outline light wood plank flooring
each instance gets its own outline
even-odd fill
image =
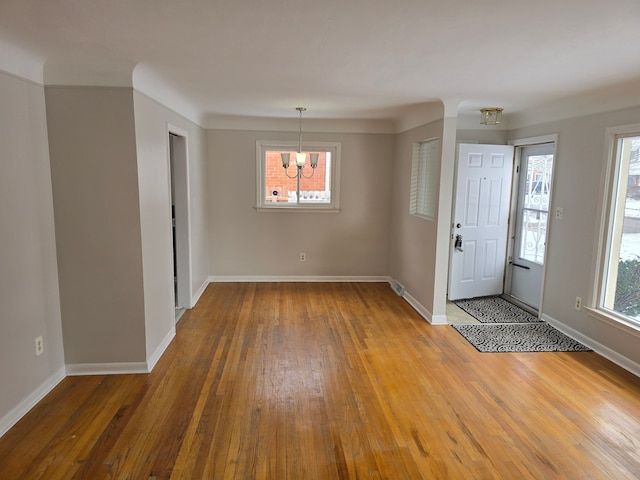
[[[390,479],[640,479],[640,380],[595,353],[479,353],[450,326],[430,326],[385,284],[349,283],[225,283],[210,285],[196,307],[182,316],[176,337],[150,375],[68,377],[0,440],[0,479]]]

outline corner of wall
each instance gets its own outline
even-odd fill
[[[0,419],[0,438],[10,429],[26,414],[61,382],[67,374],[64,367],[55,372],[47,378],[35,389],[14,408],[2,417]]]

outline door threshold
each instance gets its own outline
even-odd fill
[[[507,301],[513,304],[537,317],[539,316],[539,310],[525,303],[513,296],[508,294],[502,294],[501,297]]]

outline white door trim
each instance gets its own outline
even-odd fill
[[[558,134],[548,134],[545,135],[509,140],[508,144],[516,147],[515,154],[515,165],[520,166],[520,162],[521,147],[532,146],[540,144],[553,143],[554,146],[553,151],[554,159],[551,189],[549,203],[550,207],[549,212],[549,221],[547,227],[547,244],[551,238],[554,221],[552,220],[554,217],[552,205],[556,181],[557,149]],[[507,252],[509,257],[513,257],[515,238],[517,199],[519,184],[516,174],[516,168],[514,168],[514,179],[512,182],[512,208],[510,214],[510,221]],[[538,312],[542,312],[545,291],[545,287],[546,268],[549,248],[545,248],[544,263],[542,274],[542,281]],[[509,266],[507,262],[505,274],[505,294],[509,295],[511,278]]]
[[[171,165],[170,152],[170,134],[176,135],[178,139],[177,143],[178,147],[174,152],[174,168],[170,173],[174,188],[176,215],[176,245],[178,296],[175,304],[182,308],[193,308],[192,276],[191,225],[190,187],[188,141],[188,132],[167,122],[167,152],[169,163]],[[168,194],[171,195],[171,189]]]
[[[558,134],[550,134],[546,135],[510,140],[507,144],[512,145],[515,147],[536,145],[537,144],[552,143],[557,144]]]

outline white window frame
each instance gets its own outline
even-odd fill
[[[274,141],[268,141],[258,140],[256,144],[257,183],[256,211],[261,212],[272,212],[283,211],[337,213],[340,211],[340,176],[341,142],[302,142],[302,151],[324,151],[331,152],[331,202],[323,204],[290,204],[286,203],[276,204],[265,202],[266,194],[266,150],[289,150],[296,151],[298,147],[298,142]],[[294,159],[289,169],[290,171],[297,170]],[[305,170],[309,169],[308,165]]]
[[[417,217],[433,221],[435,218],[437,199],[438,181],[438,172],[440,156],[440,138],[432,138],[430,139],[413,143],[413,151],[411,177],[409,208],[409,213]]]
[[[600,197],[602,201],[599,207],[599,225],[595,248],[592,271],[594,272],[593,282],[591,288],[589,305],[585,308],[590,316],[631,334],[640,337],[640,322],[603,307],[605,292],[608,261],[610,250],[611,229],[613,225],[613,215],[615,214],[617,190],[616,184],[619,170],[618,140],[623,137],[640,136],[640,123],[607,128],[606,133],[603,171],[601,176]]]

